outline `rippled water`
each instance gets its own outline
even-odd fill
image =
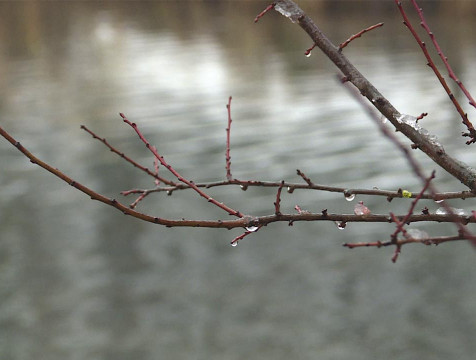
[[[473,339],[476,329],[474,250],[465,242],[429,248],[407,245],[396,265],[389,262],[393,249],[365,249],[349,251],[341,247],[342,242],[386,240],[393,226],[349,224],[342,232],[332,223],[274,224],[241,241],[235,249],[229,245],[239,230],[167,229],[128,218],[102,204],[93,201],[30,163],[6,141],[0,141],[0,242],[1,250],[0,355],[6,359],[159,359],[269,359],[310,358],[471,359],[476,350]],[[116,156],[78,128],[82,123],[146,166],[153,161],[131,129],[117,115],[121,111],[138,124],[145,134],[174,167],[195,182],[225,179],[224,145],[228,96],[232,95],[232,171],[235,178],[302,182],[295,172],[298,167],[317,183],[347,187],[418,190],[418,183],[395,148],[379,135],[374,124],[338,84],[332,64],[314,49],[310,58],[303,56],[310,43],[303,32],[279,15],[271,12],[256,25],[252,21],[267,3],[242,2],[50,3],[0,3],[0,62],[3,70],[0,80],[0,124],[38,156],[93,189],[119,199],[121,190],[152,187],[154,182]],[[431,75],[392,4],[302,2],[322,28],[336,44],[365,27],[384,20],[385,26],[357,40],[344,52],[401,112],[417,115],[429,111],[425,126],[438,135],[446,149],[475,167],[474,152],[458,137],[462,130],[446,96]],[[427,12],[442,45],[469,89],[475,83],[474,6],[434,2]],[[360,197],[348,203],[341,194],[296,191],[282,196],[282,209],[292,213],[295,204],[311,211],[351,212],[356,201],[363,200],[375,213],[404,212],[409,203]],[[189,191],[153,195],[138,208],[160,216],[213,219],[224,215]],[[248,214],[274,213],[275,190],[227,188],[213,188],[212,196]],[[437,186],[442,189],[463,189],[458,183],[438,170]],[[422,227],[431,234],[454,233],[452,225]],[[472,201],[451,203],[458,208],[472,209]],[[434,164],[417,155],[429,173]],[[424,203],[435,211],[438,204]]]

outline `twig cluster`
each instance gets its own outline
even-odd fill
[[[332,221],[341,229],[349,222],[361,222],[374,223],[383,222],[395,224],[395,229],[387,241],[347,243],[343,246],[352,249],[358,247],[377,247],[396,246],[392,261],[396,261],[404,244],[417,243],[428,245],[460,240],[470,240],[476,245],[476,237],[467,230],[466,224],[476,222],[476,210],[469,215],[456,211],[447,204],[446,200],[472,198],[476,196],[476,172],[448,154],[435,138],[419,125],[418,121],[429,114],[425,112],[414,118],[400,113],[354,66],[343,54],[343,50],[356,39],[373,30],[382,27],[382,22],[359,31],[337,46],[332,43],[302,9],[290,0],[281,0],[270,3],[255,19],[255,23],[273,9],[279,12],[301,27],[312,39],[313,45],[304,52],[307,56],[317,46],[341,71],[339,78],[344,86],[374,121],[382,133],[402,152],[414,174],[421,180],[422,188],[416,194],[402,188],[393,190],[343,188],[315,183],[298,168],[297,173],[302,182],[246,180],[237,179],[232,176],[231,161],[231,96],[226,106],[227,116],[225,159],[225,180],[199,184],[184,176],[163,157],[155,146],[149,143],[137,124],[121,113],[122,121],[133,129],[153,157],[153,170],[141,165],[84,125],[80,127],[110,150],[141,171],[153,178],[154,187],[149,189],[131,189],[120,192],[124,196],[137,195],[136,199],[127,206],[114,199],[102,195],[70,178],[62,172],[36,157],[10,135],[7,131],[0,127],[0,134],[20,151],[31,161],[91,197],[138,219],[170,227],[241,228],[245,231],[230,242],[233,246],[246,237],[275,222],[285,222],[291,226],[297,221]],[[335,214],[325,209],[316,213],[304,210],[297,204],[293,208],[294,212],[286,213],[281,204],[284,188],[290,195],[296,190],[310,190],[340,193],[350,201],[357,195],[383,196],[389,201],[395,198],[409,198],[413,199],[406,213],[402,215],[390,214],[374,214],[361,202],[355,206],[354,214]],[[191,189],[208,202],[222,210],[234,219],[200,220],[170,219],[148,215],[135,210],[152,193],[165,192],[170,195],[175,191]],[[277,188],[273,213],[265,216],[254,216],[240,212],[209,195],[208,190],[220,186],[240,186],[243,191],[253,186]],[[457,192],[438,192],[432,182],[435,177],[435,170],[428,177],[414,158],[411,149],[419,149],[430,157],[434,162],[467,186],[469,190]],[[400,1],[395,0],[404,22],[414,37],[432,69],[460,115],[468,131],[462,135],[469,138],[467,145],[476,142],[476,131],[453,94],[430,56],[425,44],[412,26]],[[422,221],[454,223],[458,234],[444,237],[417,234],[405,228],[409,224]],[[472,106],[476,107],[475,102],[466,88],[454,73],[423,16],[423,12],[415,0],[411,1],[421,20],[421,25],[430,37],[450,76],[458,85]],[[442,203],[443,212],[431,214],[426,206],[420,214],[416,214],[416,206],[420,199],[430,199]],[[389,126],[381,122],[381,116],[387,118],[394,128],[413,142],[411,146],[405,145],[398,140]],[[172,180],[162,175],[163,170],[173,176]]]
[[[456,110],[461,117],[463,123],[467,128],[468,132],[462,134],[463,136],[471,138],[465,143],[469,145],[476,142],[476,131],[461,106],[452,92],[443,76],[436,66],[426,46],[426,44],[420,37],[412,25],[402,5],[401,1],[395,0],[396,3],[404,20],[403,23],[410,31],[421,49],[427,60],[427,64],[434,72],[439,81],[451,100]],[[430,37],[430,38],[445,66],[448,71],[449,75],[458,85],[468,99],[470,104],[474,107],[476,107],[476,103],[462,82],[457,78],[448,61],[448,59],[444,54],[439,45],[434,35],[426,21],[423,15],[423,12],[415,0],[411,0],[412,4],[417,12],[421,20],[420,24],[425,30]]]

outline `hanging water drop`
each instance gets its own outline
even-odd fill
[[[340,230],[344,230],[346,226],[346,222],[343,221],[341,222],[336,221],[335,223],[338,229]]]
[[[293,193],[294,191],[294,187],[288,186],[287,189],[288,194],[289,193]]]
[[[307,52],[305,54],[306,57],[310,57],[311,55],[311,51]]]
[[[238,241],[234,241],[236,242],[232,242],[231,245],[232,247],[236,247],[238,245]]]
[[[347,191],[345,191],[344,194],[346,200],[349,201],[349,202],[354,200],[356,195]]]
[[[258,226],[249,226],[245,228],[246,230],[250,232],[254,232],[258,230]]]
[[[443,202],[444,200],[445,199],[441,199],[439,200],[435,200],[435,203],[439,203],[438,204]]]
[[[240,185],[241,190],[246,191],[248,189],[248,185]]]

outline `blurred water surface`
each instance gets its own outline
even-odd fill
[[[390,263],[391,249],[346,250],[340,246],[345,241],[387,240],[393,226],[349,224],[343,232],[330,223],[274,224],[243,240],[235,249],[228,244],[240,231],[197,229],[167,229],[128,218],[102,204],[93,201],[27,161],[7,141],[0,141],[0,297],[0,357],[7,359],[318,359],[472,359],[476,350],[475,251],[466,243],[430,247],[406,246],[397,264]],[[304,32],[273,11],[255,25],[253,19],[266,2],[230,2],[28,2],[0,3],[0,124],[38,156],[93,189],[119,200],[121,190],[152,187],[153,182],[78,128],[84,124],[148,167],[153,161],[130,128],[121,123],[119,111],[138,123],[143,132],[177,170],[197,182],[223,179],[227,99],[232,94],[232,168],[235,178],[301,182],[294,171],[299,168],[318,183],[348,187],[418,190],[418,183],[395,148],[378,134],[376,127],[336,81],[334,66],[315,49],[309,59],[303,53],[311,44]],[[363,28],[384,20],[385,26],[357,40],[344,52],[401,112],[417,115],[429,111],[424,126],[438,135],[447,150],[475,167],[474,149],[466,147],[459,135],[463,130],[450,104],[403,25],[393,2],[317,2],[300,3],[336,44]],[[470,2],[426,2],[428,20],[459,76],[474,93],[476,46],[473,40],[476,7]],[[213,219],[224,215],[189,191],[152,195],[138,209],[164,217]],[[275,190],[251,189],[246,192],[231,187],[210,189],[212,196],[250,215],[274,212]],[[298,192],[283,195],[282,210],[292,213],[295,204],[312,211],[352,212],[354,203],[346,202],[341,194]],[[376,213],[405,212],[409,202],[359,197]],[[461,185],[438,169],[437,186],[443,190],[463,190]],[[424,227],[431,235],[455,233],[451,225]],[[416,154],[428,173],[435,167],[420,154]],[[472,200],[453,204],[470,211]],[[437,205],[429,202],[420,204],[436,211]]]

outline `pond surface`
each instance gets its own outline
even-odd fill
[[[0,138],[0,284],[0,357],[7,359],[350,359],[472,359],[476,351],[475,250],[464,242],[431,247],[405,246],[396,265],[390,261],[394,249],[343,249],[342,242],[387,240],[394,227],[389,224],[350,224],[342,232],[332,223],[273,224],[242,240],[236,248],[228,244],[241,230],[168,229],[133,219],[89,198],[32,164],[8,143]],[[336,80],[336,69],[317,49],[309,57],[303,56],[311,40],[295,25],[273,11],[254,25],[253,18],[266,6],[265,2],[25,2],[0,4],[0,124],[33,153],[90,188],[128,204],[136,199],[121,197],[120,190],[154,187],[153,180],[115,155],[79,128],[83,124],[144,165],[152,168],[152,158],[118,113],[125,113],[179,172],[198,183],[225,179],[226,102],[232,94],[231,160],[233,177],[241,179],[303,182],[296,174],[298,167],[316,183],[345,187],[419,190],[419,183],[396,148],[381,137],[375,125]],[[393,2],[302,2],[301,4],[334,43],[340,43],[363,28],[383,21],[386,25],[354,41],[344,52],[400,112],[416,115],[428,111],[424,126],[437,135],[446,150],[472,166],[476,166],[475,152],[459,135],[464,130],[451,105],[404,26]],[[427,18],[460,78],[476,94],[475,6],[470,2],[442,2],[426,3]],[[348,203],[341,194],[297,191],[283,194],[282,211],[293,213],[295,204],[310,211],[351,212],[356,201],[364,201],[374,213],[405,212],[410,202],[360,196]],[[137,209],[160,217],[215,219],[227,216],[189,191],[150,195]],[[245,213],[258,215],[274,213],[275,189],[221,187],[210,189],[210,195]],[[435,183],[441,190],[463,190],[462,185],[438,168]],[[455,227],[417,225],[432,235],[455,233]],[[436,167],[422,155],[415,153],[427,173]],[[474,201],[453,201],[453,206],[471,211]],[[437,210],[438,204],[422,202],[419,206]],[[475,111],[464,105],[472,119]]]

